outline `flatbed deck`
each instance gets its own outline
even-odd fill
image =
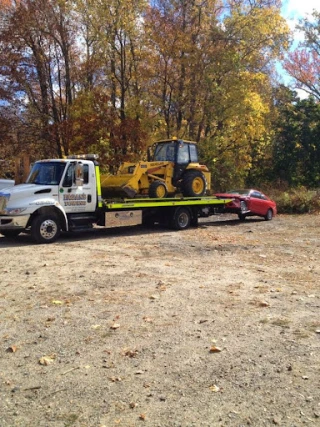
[[[124,199],[121,201],[105,201],[105,205],[108,210],[135,209],[139,209],[149,207],[164,207],[187,206],[201,206],[224,205],[232,201],[232,199],[224,199],[218,198],[214,196],[207,196],[203,197],[195,197],[187,198],[183,197],[179,198],[172,198],[160,199],[150,198],[128,199]]]

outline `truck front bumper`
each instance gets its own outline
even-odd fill
[[[2,230],[16,230],[20,229],[21,231],[25,229],[27,225],[30,215],[23,215],[19,216],[0,216],[0,234]]]

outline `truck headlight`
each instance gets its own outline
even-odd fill
[[[27,209],[25,208],[7,208],[4,210],[6,215],[18,215],[25,211]]]

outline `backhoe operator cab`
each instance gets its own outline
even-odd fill
[[[199,164],[198,153],[197,146],[195,142],[176,139],[160,141],[149,147],[148,152],[148,162],[172,162],[173,171],[172,178],[172,186],[176,187],[185,197],[195,197],[202,196],[210,189],[211,183],[211,176],[206,166]],[[148,195],[152,198],[152,193]]]

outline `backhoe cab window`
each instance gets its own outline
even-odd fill
[[[189,163],[189,146],[186,144],[180,144],[179,147],[178,152],[178,156],[177,163],[180,164],[185,164]]]
[[[40,162],[34,164],[26,182],[30,184],[45,185],[59,185],[65,168],[65,163],[61,162]]]
[[[195,144],[191,144],[189,145],[190,155],[190,162],[194,163],[198,163],[199,162],[198,158],[198,154],[196,145]]]
[[[154,161],[169,161],[174,162],[175,160],[175,144],[170,142],[168,143],[162,144],[158,144],[156,148],[156,150],[154,154]]]

